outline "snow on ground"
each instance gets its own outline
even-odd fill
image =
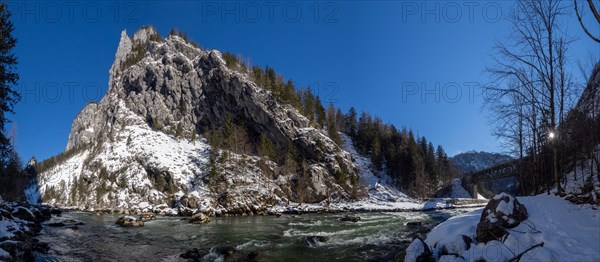
[[[471,198],[470,194],[467,191],[462,185],[462,183],[460,179],[456,178],[451,181],[451,185],[452,189],[450,195],[451,198]]]
[[[483,200],[487,200],[487,198],[486,198],[480,194],[478,192],[477,194],[477,198],[475,199]]]
[[[5,237],[10,238],[14,236],[13,231],[14,233],[14,229],[20,229],[20,225],[13,220],[10,220],[6,218],[0,217],[0,237]]]
[[[544,243],[543,247],[534,248],[523,255],[520,261],[600,261],[600,213],[595,206],[587,205],[575,205],[557,196],[544,194],[530,197],[518,197],[519,201],[524,204],[530,217],[518,226],[509,230],[509,234],[503,242],[491,241],[486,244],[473,244],[466,252],[460,247],[465,245],[461,235],[469,236],[475,239],[477,227],[483,208],[454,217],[439,225],[428,234],[425,241],[433,251],[435,257],[440,252],[442,246],[459,251],[463,259],[452,257],[451,261],[475,261],[481,259],[488,261],[506,261],[523,252],[534,245]],[[447,262],[448,255],[439,260]]]
[[[373,166],[370,159],[359,154],[353,145],[351,140],[347,135],[340,133],[341,137],[344,142],[344,150],[351,154],[355,165],[358,166],[359,182],[368,188],[369,200],[376,203],[383,201],[395,201],[393,202],[411,200],[407,195],[397,190],[391,183],[391,179],[383,171],[376,174],[373,171]]]
[[[590,159],[584,161],[580,161],[575,165],[575,169],[566,174],[566,183],[563,183],[562,185],[566,193],[580,194],[586,183],[592,182],[595,190],[592,193],[595,201],[596,197],[600,197],[595,195],[595,192],[600,192],[600,181],[597,175],[590,177],[592,170],[594,174],[599,174],[594,161],[594,165]],[[600,145],[598,145],[596,151],[595,155],[596,159],[600,160]],[[552,191],[556,193],[556,190]]]

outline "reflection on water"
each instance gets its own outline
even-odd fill
[[[73,219],[86,223],[77,229],[45,227],[39,240],[50,244],[51,250],[48,254],[38,256],[39,261],[180,261],[179,255],[192,248],[198,248],[208,261],[223,259],[214,252],[215,247],[234,247],[235,253],[229,260],[236,261],[241,258],[246,258],[251,251],[264,261],[360,261],[371,260],[375,261],[390,260],[406,243],[417,228],[404,226],[407,221],[420,221],[425,225],[432,226],[466,210],[446,210],[444,211],[389,213],[367,213],[353,214],[362,217],[358,223],[342,222],[338,220],[344,214],[309,214],[297,216],[287,215],[280,216],[226,217],[213,218],[209,224],[190,224],[176,217],[160,217],[156,220],[146,222],[143,228],[119,228],[114,223],[118,216],[114,215],[97,216],[86,213],[75,212],[65,213],[59,218],[53,218],[52,222],[68,219]],[[323,236],[325,241],[307,241],[307,237]]]

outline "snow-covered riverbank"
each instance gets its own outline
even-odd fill
[[[597,206],[591,205],[575,205],[557,196],[541,194],[536,196],[516,198],[527,208],[529,217],[518,226],[508,230],[508,235],[501,241],[490,241],[485,244],[481,243],[466,243],[462,235],[475,239],[477,225],[480,219],[483,208],[454,217],[434,228],[427,236],[425,241],[438,261],[477,261],[481,259],[488,261],[509,261],[522,253],[522,256],[519,261],[600,261],[600,212]],[[407,251],[406,261],[413,261],[416,250],[409,249]]]

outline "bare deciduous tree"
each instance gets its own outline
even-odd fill
[[[504,139],[514,151],[518,151],[521,161],[526,150],[531,154],[532,172],[536,173],[536,156],[544,146],[550,146],[552,150],[552,179],[560,192],[561,186],[559,181],[558,146],[548,138],[560,138],[560,134],[556,134],[558,125],[562,120],[567,107],[568,96],[572,94],[571,90],[574,86],[571,75],[567,68],[567,53],[570,42],[561,27],[559,20],[565,13],[565,7],[560,0],[536,1],[519,0],[510,18],[512,25],[512,31],[508,43],[496,43],[495,65],[487,69],[493,80],[485,87],[485,103],[493,111],[493,120],[496,126],[495,134]],[[536,178],[532,177],[534,188],[538,186]]]

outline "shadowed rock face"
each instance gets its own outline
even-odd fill
[[[94,177],[106,163],[93,157],[110,149],[112,144],[124,138],[124,130],[131,126],[147,126],[152,130],[172,135],[178,132],[183,138],[191,139],[212,126],[222,126],[227,114],[245,123],[251,134],[265,134],[274,144],[283,146],[291,142],[308,161],[308,184],[303,202],[318,202],[324,200],[328,194],[343,198],[348,197],[351,184],[337,185],[333,174],[338,172],[353,176],[357,175],[350,154],[338,147],[323,131],[311,127],[309,121],[292,106],[280,103],[267,91],[259,87],[245,75],[228,69],[220,53],[215,50],[205,51],[195,47],[178,36],[171,36],[160,40],[152,27],[140,29],[131,38],[123,31],[120,42],[110,74],[108,91],[100,102],[88,104],[73,121],[66,150],[87,146],[90,153],[82,172]],[[140,166],[135,171],[157,169],[145,163],[145,157],[133,157]],[[160,197],[159,201],[153,199],[154,203],[167,201],[167,197]],[[283,191],[291,185],[281,185]],[[93,207],[95,203],[85,203]],[[169,171],[157,170],[163,173]]]

